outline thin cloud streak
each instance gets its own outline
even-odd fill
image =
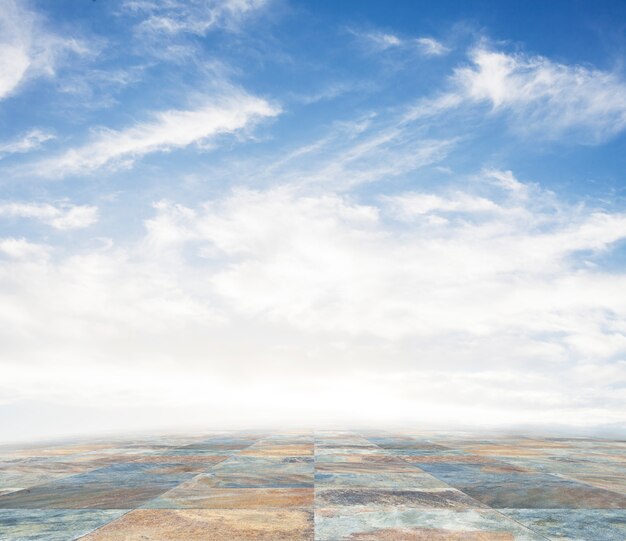
[[[353,190],[363,185],[391,179],[426,168],[442,161],[457,147],[458,138],[438,138],[426,136],[422,125],[407,121],[405,116],[385,111],[384,114],[368,115],[349,121],[335,123],[318,139],[292,149],[278,159],[264,157],[254,164],[253,168],[237,170],[236,165],[228,164],[231,175],[234,169],[241,185],[257,185],[260,181],[272,185],[307,187],[342,192]]]
[[[16,138],[0,144],[0,159],[8,155],[26,153],[39,148],[46,142],[55,139],[55,135],[47,131],[35,128]]]
[[[395,49],[401,49],[407,51],[414,50],[425,56],[442,56],[450,52],[450,49],[434,38],[425,36],[424,37],[412,38],[403,37],[393,33],[381,31],[361,31],[353,29],[348,30],[367,47],[376,52],[380,52]]]
[[[126,0],[123,5],[123,9],[127,12],[143,15],[145,17],[137,27],[139,32],[163,35],[172,35],[188,33],[202,36],[213,30],[219,29],[236,30],[245,18],[265,7],[269,2],[265,0],[188,0],[184,1],[170,0],[156,2],[132,0]]]
[[[157,152],[168,152],[174,149],[187,147],[194,144],[205,145],[213,138],[219,135],[236,133],[251,127],[260,120],[278,115],[281,109],[264,100],[239,91],[232,90],[227,96],[212,96],[206,99],[204,104],[192,109],[160,111],[152,114],[152,119],[142,122],[121,130],[102,128],[96,132],[89,142],[83,146],[71,149],[58,156],[36,163],[30,172],[43,177],[60,177],[92,172],[103,167],[128,167],[136,160],[145,155]]]
[[[422,37],[415,40],[421,49],[423,53],[428,56],[441,56],[447,54],[451,50],[435,39],[431,37]]]

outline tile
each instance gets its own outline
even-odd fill
[[[212,470],[217,472],[236,471],[259,471],[270,470],[275,471],[279,469],[283,472],[300,473],[307,473],[313,471],[313,457],[305,456],[261,456],[237,455],[231,457],[215,466]]]
[[[371,474],[369,473],[315,473],[315,480],[316,487],[351,487],[403,489],[421,489],[448,488],[447,484],[428,474],[416,472],[416,473]]]
[[[626,476],[618,474],[608,475],[590,475],[571,473],[566,476],[570,479],[599,488],[626,495]]]
[[[52,462],[45,462],[39,461],[35,462],[25,461],[20,462],[0,465],[0,486],[4,490],[16,490],[23,489],[48,482],[55,479],[73,475],[79,473],[100,467],[98,464],[63,462],[64,463]]]
[[[129,512],[120,519],[107,525],[84,537],[81,541],[179,541],[183,539],[187,541],[226,540],[233,541],[310,541],[313,537],[313,517],[310,511],[268,510],[214,510],[210,509],[176,510],[146,510],[142,509]]]
[[[199,459],[218,462],[225,459],[240,451],[234,450],[215,449],[203,448],[185,448],[181,449],[173,449],[153,451],[146,453],[137,453],[140,458],[153,458],[157,460],[164,461],[170,460],[175,461],[184,460],[190,457],[197,460]]]
[[[315,519],[315,541],[368,540],[387,540],[391,541],[408,540],[468,540],[545,541],[545,539],[532,531],[494,511],[488,510],[469,510],[465,511],[408,509],[396,509],[393,513],[382,510],[339,508],[317,508]]]
[[[231,489],[209,488],[204,489],[191,486],[192,487],[176,488],[163,494],[159,497],[146,503],[143,507],[154,509],[164,508],[169,509],[199,508],[216,509],[233,509],[280,508],[284,509],[297,508],[312,508],[314,500],[314,488],[241,488]]]
[[[496,461],[490,457],[483,457],[475,455],[469,455],[459,451],[457,452],[448,452],[445,454],[436,454],[420,455],[402,456],[403,460],[418,466],[423,463],[451,463],[460,464],[464,463],[471,464],[492,464]]]
[[[419,452],[420,451],[440,452],[449,449],[445,446],[426,441],[415,440],[410,438],[405,439],[385,438],[369,438],[369,441],[384,449],[391,450],[406,450]]]
[[[133,509],[166,491],[170,487],[156,487],[152,486],[134,487],[128,487],[112,485],[92,487],[84,487],[79,484],[74,486],[56,486],[52,484],[40,486],[29,490],[10,493],[0,497],[0,509]]]
[[[109,509],[131,509],[140,505],[147,500],[154,498],[196,474],[185,466],[177,464],[134,464],[122,463],[81,474],[71,476],[23,490],[0,496],[0,509],[33,509],[37,508],[54,509],[73,509],[86,508]]]
[[[328,449],[315,449],[315,459],[316,463],[331,462],[360,462],[367,463],[371,462],[378,463],[390,462],[395,463],[408,463],[405,458],[390,454],[382,450],[376,450],[376,453],[350,453],[345,451],[341,452],[327,453]]]
[[[166,462],[181,464],[194,464],[197,468],[204,469],[208,469],[228,459],[230,455],[198,455],[192,454],[190,455],[158,455],[142,456],[133,460],[136,463],[161,463]]]
[[[538,509],[517,509],[515,510],[503,510],[504,514],[555,541],[584,541],[588,540],[599,541],[624,541],[626,537],[626,510],[588,510],[578,509],[574,510]]]
[[[362,433],[340,430],[313,433],[294,430],[282,432],[254,431],[100,439],[86,442],[74,441],[0,448],[0,540],[38,539],[47,540],[74,539],[91,531],[87,539],[142,540],[195,539],[228,540],[280,539],[359,540],[502,540],[569,539],[601,541],[626,538],[623,531],[626,493],[626,442],[589,438],[550,438],[468,433],[367,431]]]
[[[7,541],[66,541],[76,539],[121,516],[125,511],[111,510],[0,510],[0,539]]]
[[[197,484],[201,484],[207,487],[220,488],[301,488],[312,487],[314,483],[314,478],[313,473],[293,473],[268,470],[253,472],[221,471],[214,473],[201,475],[197,477]]]
[[[312,457],[275,457],[235,456],[217,465],[208,473],[195,478],[194,483],[200,486],[219,488],[304,488],[313,486],[314,478],[314,466]]]
[[[354,454],[373,455],[380,454],[389,455],[388,451],[377,447],[325,447],[316,445],[315,452],[315,456],[321,455]]]
[[[267,445],[254,445],[245,449],[238,454],[238,456],[246,456],[250,455],[257,456],[309,456],[313,455],[313,445],[305,444],[277,444]]]
[[[429,456],[446,456],[463,454],[463,452],[461,451],[444,448],[439,449],[433,448],[427,449],[406,447],[404,448],[390,448],[385,450],[397,456],[407,459],[411,459],[412,457]]]
[[[415,473],[421,470],[411,464],[400,460],[380,461],[376,462],[368,461],[343,461],[321,462],[316,462],[315,468],[316,472],[325,473],[368,473],[372,474],[381,473]]]
[[[402,507],[448,509],[465,509],[485,506],[460,491],[454,489],[432,490],[403,490],[360,488],[356,489],[336,488],[327,489],[317,488],[315,495],[315,505],[321,507],[362,506],[379,508],[384,507],[397,508]]]
[[[423,468],[439,479],[461,490],[472,497],[494,508],[626,508],[626,496],[550,474],[509,471],[502,469],[485,468],[481,465],[455,464],[422,464]]]

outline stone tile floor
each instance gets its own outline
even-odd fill
[[[187,437],[163,436],[134,440],[104,440],[24,447],[0,447],[0,540],[92,541],[247,540],[390,541],[445,540],[472,541],[545,540],[626,541],[626,441],[573,438],[538,438],[439,433],[385,433],[326,431],[313,433],[282,432],[278,433],[230,432]]]

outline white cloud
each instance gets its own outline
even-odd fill
[[[110,69],[84,68],[78,71],[64,74],[64,76],[58,80],[56,88],[60,93],[68,95],[69,100],[64,100],[64,106],[70,106],[74,109],[78,108],[86,110],[92,110],[112,107],[118,104],[118,97],[123,90],[140,82],[146,68],[145,64],[124,68]]]
[[[205,36],[211,30],[219,29],[235,30],[246,17],[258,11],[267,5],[268,0],[169,0],[157,2],[151,2],[130,0],[125,2],[124,7],[126,11],[144,15],[145,19],[139,24],[139,31],[161,34],[172,34],[187,33]]]
[[[519,134],[544,139],[565,140],[569,139],[586,143],[599,143],[623,131],[626,127],[626,80],[617,73],[581,66],[556,63],[544,57],[519,54],[510,54],[481,45],[469,51],[470,64],[458,67],[453,71],[450,90],[431,97],[422,98],[405,113],[405,120],[409,122],[440,117],[452,112],[478,112],[480,106],[489,105],[489,115],[504,117],[513,130]]]
[[[405,117],[394,114],[387,115],[366,115],[353,121],[333,123],[324,135],[317,140],[297,147],[286,153],[282,153],[277,160],[271,155],[240,169],[234,164],[228,164],[228,171],[217,171],[216,175],[235,174],[242,184],[246,182],[257,185],[261,182],[276,185],[316,186],[339,191],[345,191],[363,184],[391,180],[417,171],[442,161],[456,146],[457,139],[440,139],[425,137],[422,128],[406,121]]]
[[[392,196],[384,198],[394,207],[395,213],[399,218],[406,220],[420,219],[423,215],[437,213],[439,214],[449,212],[456,213],[501,212],[505,211],[502,207],[491,200],[483,197],[475,196],[462,193],[456,193],[448,197],[426,193],[410,193],[397,196]]]
[[[364,34],[356,34],[367,39],[376,49],[380,50],[384,50],[393,47],[397,47],[403,44],[403,40],[399,37],[395,35],[390,33],[380,32],[372,32]]]
[[[97,222],[98,218],[98,207],[89,205],[75,205],[67,203],[62,203],[56,206],[48,203],[0,202],[0,217],[23,218],[37,219],[51,226],[56,229],[63,230],[78,229],[87,227]]]
[[[472,180],[465,189],[408,191],[366,204],[344,195],[283,187],[261,190],[238,189],[218,199],[191,207],[163,201],[157,204],[141,240],[45,259],[38,264],[19,257],[29,249],[15,239],[5,250],[16,258],[0,262],[0,355],[5,359],[0,401],[47,397],[61,403],[73,397],[86,407],[107,407],[110,402],[154,412],[155,404],[202,417],[219,405],[226,425],[244,417],[247,423],[274,420],[331,422],[341,410],[341,421],[419,422],[499,424],[555,422],[576,425],[625,422],[623,389],[615,384],[616,373],[622,379],[626,326],[625,274],[586,265],[583,260],[609,254],[615,242],[626,238],[626,215],[567,204],[536,186],[518,181],[510,171],[492,170]],[[252,403],[258,417],[246,416]]]
[[[334,189],[348,189],[360,184],[386,180],[422,168],[440,161],[454,148],[456,141],[452,140],[422,139],[415,139],[410,131],[392,130],[386,133],[375,135],[369,133],[352,141],[339,141],[329,152],[321,153],[320,160],[300,170],[297,180],[298,184],[331,184]],[[293,169],[285,167],[282,172],[288,179],[292,179]],[[330,144],[324,150],[329,151]]]
[[[593,141],[599,141],[622,131],[626,126],[626,84],[623,79],[614,73],[581,66],[556,63],[544,57],[504,53],[479,46],[470,53],[471,65],[455,70],[454,79],[465,100],[490,104],[494,112],[507,112],[513,115],[516,129],[555,138],[567,132],[582,132],[581,136]]]
[[[495,183],[495,185],[499,186],[516,194],[521,197],[526,197],[528,192],[529,186],[517,180],[511,170],[503,171],[492,169],[486,169],[481,174],[482,177]],[[534,188],[531,185],[530,188]]]
[[[54,134],[38,129],[33,129],[12,140],[0,143],[0,159],[4,155],[8,155],[18,153],[25,153],[38,148],[44,143],[55,138]]]
[[[44,76],[53,76],[61,58],[69,53],[84,54],[88,50],[82,43],[75,39],[63,37],[46,30],[38,14],[25,8],[24,3],[13,0],[0,0],[0,100],[7,98],[16,92],[19,86],[29,79]]]
[[[46,259],[49,254],[49,247],[39,244],[30,242],[23,238],[10,238],[0,238],[0,253],[10,258],[18,260],[39,260]]]
[[[446,47],[441,43],[433,38],[429,37],[416,38],[416,42],[419,46],[424,54],[428,56],[440,56],[448,53],[450,49]]]
[[[450,49],[437,40],[431,37],[407,38],[392,33],[380,31],[363,32],[351,29],[350,32],[369,47],[375,51],[383,51],[393,49],[414,50],[425,56],[441,56],[450,52]]]
[[[392,199],[396,207],[417,209],[417,215],[441,215],[446,221],[418,220],[397,235],[383,224],[380,208],[354,204],[339,196],[293,197],[288,189],[262,193],[242,192],[218,206],[210,205],[201,213],[178,207],[161,208],[161,217],[150,224],[150,240],[155,245],[180,245],[181,241],[209,242],[209,247],[232,258],[232,264],[212,277],[217,290],[249,315],[263,315],[308,330],[366,333],[390,339],[411,335],[435,335],[441,332],[498,332],[509,324],[506,317],[511,306],[501,302],[512,283],[522,274],[541,283],[549,276],[555,279],[570,268],[570,259],[581,250],[603,251],[618,239],[626,238],[626,216],[589,212],[578,217],[574,208],[566,218],[550,209],[459,193],[442,196],[409,193]],[[431,288],[450,295],[449,300],[430,298],[426,291]],[[491,290],[499,291],[498,297],[479,298]],[[491,301],[494,305],[479,314],[478,307],[487,308]]]
[[[227,96],[212,96],[195,108],[184,110],[167,110],[154,113],[151,119],[120,130],[102,128],[96,131],[89,142],[83,146],[71,149],[58,156],[37,163],[34,167],[36,174],[51,177],[85,173],[107,166],[117,167],[130,165],[135,160],[147,154],[157,152],[165,152],[195,144],[205,144],[218,135],[239,132],[252,126],[261,119],[276,116],[280,110],[266,101],[232,88]]]

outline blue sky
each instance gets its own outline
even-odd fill
[[[362,423],[432,426],[563,426],[571,430],[622,429],[626,420],[626,194],[622,172],[626,169],[626,5],[622,2],[301,2],[281,0],[163,1],[138,0],[49,2],[0,0],[0,356],[3,367],[0,413],[7,422],[6,440],[78,432],[196,426]]]

